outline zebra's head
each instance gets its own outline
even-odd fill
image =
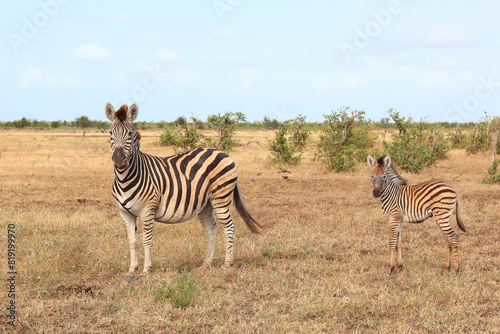
[[[367,160],[368,164],[372,169],[371,177],[373,184],[373,197],[380,197],[382,193],[386,186],[386,181],[388,176],[387,173],[387,169],[391,164],[391,159],[389,155],[384,156],[378,159],[379,160],[374,159],[371,155],[368,155]]]
[[[105,112],[106,116],[112,123],[110,131],[110,141],[113,154],[112,159],[116,167],[120,169],[123,169],[128,167],[134,147],[134,142],[140,138],[139,134],[135,129],[132,122],[138,117],[138,105],[134,103],[128,107],[126,105],[122,105],[116,112],[112,105],[108,102],[105,106]]]

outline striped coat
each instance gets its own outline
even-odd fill
[[[391,165],[391,158],[387,155],[377,160],[369,155],[367,159],[369,166],[372,167],[373,195],[380,198],[383,212],[389,219],[390,273],[395,270],[395,257],[397,252],[397,264],[399,269],[403,266],[402,261],[400,244],[401,236],[401,222],[420,223],[431,217],[435,220],[448,242],[448,250],[445,262],[445,270],[450,268],[452,257],[455,271],[458,272],[459,268],[458,245],[458,238],[450,223],[450,219],[453,213],[456,213],[456,220],[460,229],[465,232],[465,227],[460,217],[460,205],[457,191],[444,180],[431,180],[415,185],[407,185],[405,180],[401,178]]]
[[[119,211],[126,225],[131,257],[130,268],[125,280],[135,279],[134,273],[138,268],[136,248],[136,217],[140,217],[144,226],[143,241],[145,252],[145,261],[142,275],[146,276],[151,266],[151,252],[154,221],[165,223],[181,223],[198,216],[207,234],[207,254],[203,266],[210,266],[213,258],[218,231],[218,227],[214,215],[222,227],[226,242],[226,254],[224,266],[230,266],[233,262],[234,225],[230,213],[230,207],[233,199],[238,212],[252,232],[259,233],[261,227],[249,213],[238,185],[238,176],[235,164],[230,157],[224,153],[214,149],[200,148],[167,157],[154,156],[140,151],[140,136],[131,123],[136,119],[138,112],[138,105],[122,106],[117,112],[109,102],[105,109],[106,115],[112,122],[110,141],[112,146],[115,177],[113,188],[113,195],[118,205]]]

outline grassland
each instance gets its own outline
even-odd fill
[[[481,181],[490,164],[489,154],[470,156],[459,150],[449,152],[447,159],[417,175],[401,173],[412,183],[436,177],[448,179],[457,187],[463,198],[462,218],[468,233],[459,232],[461,251],[461,273],[457,275],[442,270],[446,248],[445,240],[432,220],[419,224],[403,226],[403,249],[404,271],[388,277],[388,228],[378,200],[372,197],[368,166],[360,164],[354,173],[334,174],[306,155],[299,166],[291,168],[287,178],[269,165],[267,150],[253,143],[236,149],[231,155],[238,165],[241,186],[251,212],[259,221],[270,226],[262,235],[252,235],[236,215],[235,265],[226,271],[221,268],[224,254],[222,234],[218,242],[214,267],[208,270],[199,269],[205,255],[206,237],[198,220],[176,225],[155,225],[152,269],[149,278],[128,283],[121,281],[128,269],[129,256],[125,230],[111,195],[111,186],[114,176],[107,134],[89,132],[83,141],[80,134],[50,131],[10,131],[0,133],[0,216],[1,220],[0,249],[7,254],[7,224],[15,224],[16,242],[16,307],[18,312],[15,329],[8,325],[7,287],[1,288],[0,331],[16,331],[20,333],[207,333],[352,333],[500,333],[500,185],[482,185]],[[173,154],[171,149],[154,145],[160,133],[144,131],[141,145],[142,151],[163,156]],[[242,142],[258,139],[263,145],[272,132],[246,132],[237,133]],[[7,260],[1,256],[2,281],[8,276]]]

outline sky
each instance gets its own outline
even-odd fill
[[[435,122],[477,122],[484,114],[500,116],[500,1],[428,0],[288,1],[238,0],[131,1],[26,0],[22,1],[2,1],[0,16],[0,121],[12,121],[23,117],[40,120],[73,120],[83,115],[95,120],[105,120],[104,107],[109,100],[117,109],[123,104],[139,103],[138,121],[172,121],[181,115],[205,120],[210,115],[228,112],[243,112],[249,121],[261,121],[265,116],[282,121],[304,114],[309,122],[324,121],[324,115],[345,106],[364,111],[366,118],[376,121],[389,117],[387,110],[394,108],[403,116]]]

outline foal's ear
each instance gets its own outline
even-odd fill
[[[385,167],[387,167],[391,166],[391,161],[392,161],[390,156],[388,154],[386,157],[385,155],[384,162]]]
[[[105,106],[105,113],[107,118],[108,118],[112,123],[115,118],[115,110],[111,103],[107,102]]]
[[[128,109],[128,114],[127,116],[128,120],[132,122],[133,121],[137,118],[138,114],[138,108],[139,110],[137,103],[133,103]]]
[[[374,158],[370,155],[367,156],[367,161],[368,165],[372,168],[374,168],[376,165]]]

